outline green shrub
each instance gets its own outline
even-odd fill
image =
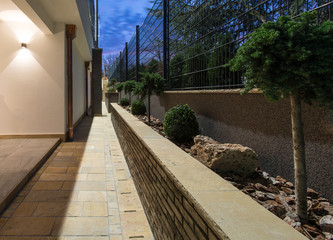
[[[128,106],[129,104],[129,99],[127,98],[121,98],[120,103],[121,106]]]
[[[141,115],[145,114],[146,110],[146,106],[145,106],[144,102],[137,100],[138,101],[134,101],[131,106],[131,111],[133,115]]]
[[[112,88],[114,87],[110,88],[109,88],[107,92],[110,93],[115,93],[116,92],[116,88]]]
[[[180,142],[184,141],[188,141],[190,140],[199,133],[199,128],[197,119],[193,110],[186,104],[184,105],[178,105],[172,108],[167,111],[164,117],[164,133],[170,138]]]

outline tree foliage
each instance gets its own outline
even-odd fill
[[[124,84],[122,83],[117,83],[115,86],[118,92],[121,92],[123,90],[124,86]]]
[[[123,86],[123,90],[124,90],[126,94],[130,94],[130,96],[135,87],[135,81],[133,80],[129,80],[125,82],[124,82]]]
[[[150,98],[153,93],[157,95],[159,95],[164,91],[165,87],[165,79],[160,76],[160,74],[156,73],[143,72],[139,74],[142,76],[142,81],[136,83],[135,90],[134,89],[135,94],[139,95],[141,100],[148,98],[148,120],[150,123]]]
[[[232,40],[232,34],[228,32],[222,33],[218,36],[216,42],[212,45],[214,46],[213,50],[210,55],[208,65],[208,69],[210,69],[208,72],[208,86],[214,86],[223,85],[231,87],[235,84],[241,84],[242,82],[240,74],[233,74],[229,68],[222,67],[234,56],[234,54],[236,51],[236,44]]]
[[[112,78],[110,79],[109,80],[109,81],[107,85],[108,88],[115,88],[116,83],[116,79]]]
[[[254,88],[260,88],[269,100],[275,100],[297,94],[307,103],[317,100],[323,104],[333,108],[333,31],[333,22],[326,22],[320,25],[316,25],[316,14],[306,12],[300,18],[293,20],[287,16],[280,17],[276,22],[268,22],[249,35],[249,39],[241,46],[236,55],[227,65],[233,70],[245,70],[245,81],[246,85],[245,92],[247,92]]]
[[[129,80],[123,83],[123,89],[125,92],[125,94],[129,94],[129,99],[131,105],[131,103],[132,93],[135,88],[135,83],[137,83],[133,80]]]
[[[108,54],[110,55],[105,55],[104,58],[104,70],[105,70],[107,75],[109,75],[110,72],[113,64],[115,63],[118,56],[118,54]]]
[[[153,58],[148,64],[146,70],[146,72],[152,73],[156,73],[158,71],[159,61],[157,61],[157,60]]]
[[[173,88],[181,88],[183,83],[184,75],[183,77],[184,71],[184,66],[185,62],[184,61],[184,57],[180,54],[176,54],[172,59],[170,63],[170,87]]]
[[[154,93],[158,95],[160,95],[164,90],[165,86],[165,82],[164,78],[162,78],[160,74],[156,73],[144,72],[139,74],[142,76],[142,85],[141,85],[144,91],[143,92],[143,98],[150,96]]]

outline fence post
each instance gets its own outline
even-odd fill
[[[125,81],[129,80],[128,79],[128,42],[126,42],[125,45]]]
[[[165,79],[169,87],[170,84],[169,83],[169,0],[163,0],[163,76]]]
[[[139,33],[139,25],[136,25],[136,79],[137,83],[139,80],[139,76],[140,60],[140,53],[139,49],[140,45],[139,42],[140,38]]]
[[[119,75],[120,79],[120,82],[123,82],[122,75],[122,53],[120,50],[119,61],[120,59],[119,63],[119,67],[120,77]]]

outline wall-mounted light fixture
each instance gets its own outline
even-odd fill
[[[21,48],[27,48],[27,44],[25,43],[21,43]]]

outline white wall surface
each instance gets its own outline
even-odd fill
[[[59,30],[57,34],[53,35],[45,35],[38,30],[31,22],[0,22],[0,34],[1,38],[0,51],[1,55],[0,60],[0,135],[47,134],[65,134],[65,80],[65,66],[64,62],[65,56],[65,38],[64,25],[58,26]],[[21,49],[20,45],[22,41],[27,42],[27,49]]]
[[[86,86],[85,79],[85,62],[82,57],[76,45],[74,39],[73,44],[73,123],[75,124],[84,113],[85,111],[85,97],[86,89],[85,84]]]

